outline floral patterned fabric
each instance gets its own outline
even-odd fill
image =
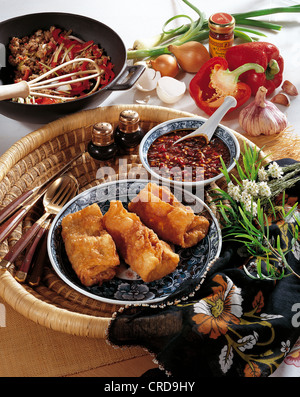
[[[152,352],[166,373],[172,376],[200,377],[211,376],[266,377],[272,375],[285,360],[300,336],[300,279],[293,274],[276,281],[270,280],[252,279],[244,272],[243,265],[255,275],[255,269],[250,257],[245,256],[242,246],[224,245],[220,256],[200,286],[194,281],[189,281],[173,296],[165,304],[151,307],[129,307],[119,312],[111,323],[108,335],[110,343],[117,345],[140,345]],[[270,239],[280,235],[288,262],[294,271],[300,274],[300,240],[292,242],[292,232],[297,225],[292,221],[273,223],[270,227]],[[289,197],[294,202],[299,198]],[[291,193],[295,195],[295,187]],[[155,376],[155,370],[150,373]]]

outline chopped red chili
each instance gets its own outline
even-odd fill
[[[203,137],[196,137],[185,140],[173,145],[176,140],[190,133],[192,130],[182,130],[163,135],[154,141],[150,147],[148,153],[148,161],[151,168],[155,168],[158,173],[163,177],[178,181],[192,182],[210,179],[214,177],[220,173],[221,163],[220,159],[221,155],[225,164],[228,165],[230,161],[230,156],[229,149],[221,139],[217,137],[213,137],[208,145]]]

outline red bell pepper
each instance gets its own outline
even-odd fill
[[[251,90],[248,85],[239,81],[239,76],[246,71],[253,69],[258,73],[263,73],[264,71],[263,67],[257,64],[251,63],[245,64],[233,71],[229,71],[227,61],[221,57],[213,57],[203,65],[191,81],[189,87],[189,91],[191,96],[194,100],[198,107],[204,111],[209,115],[213,114],[223,102],[226,96],[233,96],[237,101],[236,107],[229,110],[229,112],[243,105],[251,96]]]
[[[255,71],[247,71],[240,76],[240,80],[250,86],[253,97],[261,85],[268,89],[267,96],[271,95],[274,91],[281,83],[283,79],[284,60],[280,54],[278,48],[273,44],[266,42],[252,42],[250,43],[246,43],[234,46],[229,49],[226,54],[226,59],[230,70],[233,70],[242,65],[249,62],[253,62],[261,65],[264,69],[264,73],[257,74]]]

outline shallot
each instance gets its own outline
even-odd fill
[[[162,77],[167,76],[175,78],[179,72],[179,66],[175,57],[170,54],[162,54],[155,59],[150,61],[150,63],[153,69],[160,72]]]

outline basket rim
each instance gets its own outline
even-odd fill
[[[83,110],[74,114],[67,115],[42,126],[27,134],[16,142],[0,156],[0,182],[2,181],[8,171],[19,161],[32,151],[38,147],[38,146],[34,147],[35,143],[40,146],[55,137],[69,130],[65,126],[73,126],[77,128],[81,128],[94,123],[91,120],[93,115],[95,116],[112,108],[120,110],[127,109],[129,105],[110,105],[93,109]],[[176,110],[176,109],[159,106],[142,105],[134,104],[129,107],[137,111],[144,112],[149,115],[152,111],[157,114],[161,111],[163,111],[174,115],[174,118],[183,117],[195,117],[202,118],[199,116],[189,112]],[[239,133],[227,127],[236,136],[237,136],[246,141],[248,145],[253,145],[253,142]],[[27,151],[27,146],[32,146],[31,150]]]

